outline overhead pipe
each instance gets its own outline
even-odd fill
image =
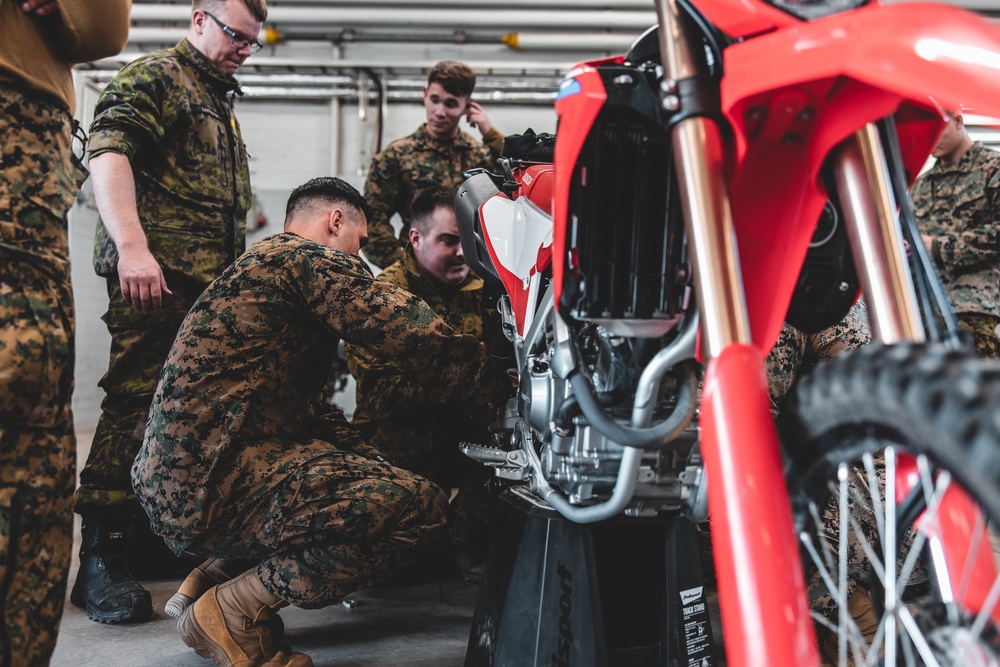
[[[591,33],[533,32],[513,32],[502,35],[498,41],[514,51],[566,51],[625,52],[637,37],[637,33],[621,33],[615,34],[604,32]],[[421,43],[429,42],[440,43],[496,43],[496,36],[469,36],[463,39],[450,38],[439,35],[416,35],[411,31],[390,34],[352,33],[349,37],[344,35],[333,37],[328,33],[300,33],[284,34],[269,27],[261,36],[271,36],[265,43],[272,46],[281,40],[294,39],[298,40],[341,41],[349,43],[386,42]],[[174,45],[187,35],[186,28],[132,27],[129,32],[128,44]]]
[[[516,30],[549,28],[573,30],[587,29],[598,30],[631,30],[641,32],[657,21],[651,6],[648,11],[591,10],[581,11],[540,10],[528,9],[516,12],[498,12],[494,6],[465,10],[420,8],[294,7],[281,6],[269,8],[267,24],[303,24],[312,26],[326,24],[340,28],[380,26],[452,28],[475,28],[512,31]],[[132,8],[131,18],[133,22],[147,21],[189,23],[191,8],[183,5],[153,5],[135,4]]]
[[[326,41],[349,44],[355,42],[375,42],[384,41],[422,43],[427,42],[467,44],[473,43],[484,44],[497,44],[496,32],[479,32],[472,34],[462,30],[447,29],[429,29],[418,31],[413,28],[381,31],[381,26],[367,28],[360,31],[352,27],[331,26],[327,24],[300,24],[289,30],[279,30],[268,23],[257,36],[265,45],[272,46],[282,42],[297,41]],[[187,34],[188,27],[151,27],[131,26],[128,42],[161,41],[177,41]]]
[[[358,88],[323,88],[281,87],[254,85],[242,87],[245,98],[268,99],[328,99],[332,98],[349,99],[356,99],[359,94]],[[556,92],[547,94],[543,93],[513,93],[493,98],[489,101],[491,105],[551,106],[555,102]],[[385,97],[395,102],[404,102],[419,103],[422,98],[419,94],[390,94]],[[377,96],[373,90],[369,96],[374,102]]]
[[[375,87],[375,105],[377,110],[376,114],[375,129],[373,133],[374,151],[376,153],[381,152],[382,148],[384,123],[388,108],[387,106],[388,98],[383,77],[378,74],[375,70],[369,69],[362,72]],[[359,79],[359,83],[363,80]]]
[[[302,86],[329,85],[357,85],[357,77],[348,75],[281,73],[270,73],[266,74],[242,72],[238,72],[236,77],[243,86],[264,84],[273,85]]]
[[[258,55],[250,58],[236,75],[247,98],[332,99],[358,99],[358,71],[384,71],[391,74],[383,103],[420,103],[427,72],[437,61],[381,62],[369,60],[333,60],[310,58],[281,58]],[[548,106],[553,103],[560,83],[573,63],[488,61],[467,61],[478,73],[477,97],[492,104],[513,105]],[[119,68],[144,54],[132,51],[93,63],[77,66],[77,71],[90,82],[101,87],[111,80]]]
[[[272,75],[258,75],[249,81],[240,74],[241,88],[246,99],[292,99],[307,100],[358,99],[361,94],[377,103],[379,94],[374,90],[367,93],[362,93],[356,78],[341,82],[336,78],[318,76],[315,81],[309,81],[309,75],[301,75],[297,80],[279,75],[275,85],[269,85]],[[554,103],[557,85],[553,85],[550,90],[492,90],[484,87],[484,99],[488,98],[491,105],[513,105],[550,106]],[[422,98],[421,89],[390,89],[384,96],[385,101],[419,104]],[[111,70],[79,70],[77,74],[100,91],[116,74]]]
[[[501,37],[501,42],[512,50],[519,51],[611,51],[617,53],[625,52],[637,38],[637,33],[618,34],[606,33],[525,32],[519,32],[504,33]]]
[[[557,95],[557,90],[555,86],[550,92],[539,91],[506,91],[483,89],[484,95],[476,95],[477,99],[488,99],[490,106],[498,103],[517,104],[545,104],[550,105],[554,103]],[[394,102],[417,102],[423,99],[422,93],[418,91],[407,92],[403,91],[390,90],[385,97]],[[477,91],[481,90],[477,85]]]
[[[328,99],[332,98],[347,99],[356,99],[358,95],[358,90],[354,88],[310,88],[263,86],[256,85],[242,88],[246,99]],[[556,93],[547,94],[537,93],[525,93],[523,94],[513,94],[491,99],[490,105],[550,106],[555,102]],[[400,95],[389,95],[388,98],[398,102],[403,101],[417,103],[421,100],[419,95],[404,96]],[[371,96],[373,101],[377,98],[373,92]]]
[[[128,44],[167,44],[172,45],[178,42],[188,34],[188,28],[169,28],[141,27],[131,26],[129,30],[128,39]]]
[[[240,71],[235,75],[242,87],[255,86],[279,86],[293,88],[332,86],[346,86],[354,88],[359,87],[359,76],[344,74],[278,72],[264,73],[253,71]],[[505,100],[515,97],[534,100],[553,100],[563,78],[559,77],[508,79],[498,79],[488,76],[479,78],[480,98]],[[426,80],[422,78],[396,77],[390,80],[391,90],[382,96],[393,101],[411,101],[421,99]],[[112,69],[87,69],[79,68],[80,74],[92,82],[106,83],[115,77],[116,71]]]
[[[352,59],[321,59],[314,57],[278,57],[256,54],[246,61],[241,70],[281,68],[287,69],[358,70],[372,68],[383,69],[399,72],[425,72],[434,66],[439,60],[420,60],[412,59],[402,63],[398,60]],[[576,64],[573,60],[564,62],[508,60],[478,61],[465,60],[481,77],[514,75],[559,77],[560,81],[565,73]],[[145,54],[135,51],[127,51],[117,55],[79,66],[83,70],[97,68],[118,68]]]
[[[269,25],[264,33],[271,31],[278,38],[270,43],[301,41],[327,41],[346,46],[356,43],[390,43],[468,45],[496,45],[498,41],[496,33],[481,31],[471,32],[457,29],[431,30],[419,30],[415,28],[394,28],[383,29],[379,26],[367,28],[362,30],[351,27],[340,29],[333,29],[325,25],[310,26],[300,25],[287,30],[281,30]]]

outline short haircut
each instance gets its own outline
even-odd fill
[[[345,204],[363,212],[367,219],[371,219],[371,211],[366,201],[359,191],[344,180],[334,177],[319,177],[310,180],[296,188],[291,194],[286,205],[286,225],[293,216],[302,213],[311,213],[320,206],[327,206],[338,203]]]
[[[438,83],[449,93],[456,96],[464,96],[471,97],[476,83],[476,74],[471,67],[463,63],[455,61],[440,61],[433,66],[429,72],[427,81],[428,86],[433,83]]]
[[[438,208],[445,208],[453,211],[456,192],[444,187],[433,187],[422,191],[415,197],[411,205],[411,226],[417,228],[422,234],[426,234],[428,230],[428,224],[433,215]]]
[[[266,0],[237,0],[244,4],[256,20],[262,23],[266,20],[268,11],[266,3]],[[201,9],[202,11],[219,12],[225,5],[227,0],[192,0],[192,9]],[[256,35],[250,37],[256,39]]]

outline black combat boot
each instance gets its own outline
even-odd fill
[[[126,541],[127,518],[117,519],[109,515],[88,515],[83,515],[82,540],[80,555],[80,566],[70,598],[71,602],[78,607],[85,608],[89,619],[104,623],[136,623],[148,620],[152,612],[151,595],[133,577],[128,567]]]

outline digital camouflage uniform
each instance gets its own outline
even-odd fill
[[[110,306],[103,317],[112,339],[108,370],[99,384],[107,394],[76,499],[78,513],[93,508],[124,508],[135,504],[128,472],[141,444],[151,400],[161,368],[181,322],[196,298],[245,248],[245,221],[251,199],[247,154],[233,110],[233,98],[238,89],[237,81],[223,72],[184,38],[176,47],[146,54],[122,69],[98,99],[88,152],[91,158],[110,151],[128,156],[136,182],[138,214],[151,252],[161,266],[170,294],[164,294],[161,311],[139,312],[123,300],[117,273],[118,254],[103,222],[97,226],[93,264],[97,273],[107,279]]]
[[[429,136],[424,123],[412,134],[391,143],[373,158],[364,187],[364,195],[372,211],[369,221],[369,238],[363,252],[372,263],[380,267],[386,267],[402,258],[402,247],[407,239],[411,216],[411,205],[417,195],[428,188],[443,187],[456,191],[464,180],[464,172],[477,168],[493,169],[495,161],[500,155],[505,136],[493,127],[481,143],[465,132],[459,132],[454,141],[442,141]],[[396,212],[401,216],[403,227],[397,239],[390,221]]]
[[[76,445],[71,400],[73,388],[75,322],[66,216],[87,173],[72,150],[74,97],[71,64],[112,55],[123,47],[128,35],[128,0],[63,0],[56,15],[43,20],[12,2],[0,2],[0,168],[0,667],[32,667],[50,664],[65,601],[72,542],[72,503],[76,465]]]
[[[355,412],[352,423],[362,431],[370,443],[388,456],[393,463],[429,479],[445,490],[460,489],[449,506],[451,540],[458,554],[469,562],[480,562],[485,556],[487,511],[486,468],[461,454],[458,445],[463,441],[486,444],[487,427],[494,417],[479,422],[463,419],[443,397],[447,395],[439,388],[429,388],[417,377],[412,377],[390,360],[379,358],[369,350],[350,345],[345,346],[348,366],[357,383]],[[421,298],[457,332],[474,336],[485,344],[492,363],[499,374],[514,365],[511,345],[503,335],[495,298],[488,295],[482,279],[470,273],[464,282],[453,291],[443,293],[421,274],[411,246],[407,245],[402,259],[389,267],[376,278],[397,286]]]
[[[68,109],[52,100],[18,91],[0,84],[0,134],[3,138],[0,185],[0,615],[0,666],[47,664],[53,648],[64,602],[71,547],[72,508],[76,455],[71,403],[74,362],[74,319],[66,215],[87,173],[71,150],[73,124]]]
[[[859,300],[839,323],[811,335],[805,334],[785,322],[774,346],[765,359],[765,366],[773,414],[777,414],[780,403],[798,377],[820,362],[831,359],[847,350],[859,348],[872,342],[867,313],[863,302]]]
[[[977,141],[956,163],[948,164],[940,160],[918,179],[910,192],[921,233],[932,237],[932,254],[940,270],[942,280],[954,305],[960,324],[972,333],[977,351],[985,357],[1000,358],[1000,343],[996,330],[1000,322],[1000,153],[990,150]]]
[[[409,560],[414,546],[432,542],[443,532],[445,495],[426,479],[382,461],[338,411],[320,398],[340,338],[391,358],[441,393],[455,408],[479,420],[493,413],[495,401],[501,401],[507,378],[493,377],[476,337],[456,335],[423,301],[395,287],[375,280],[362,260],[287,232],[257,242],[203,293],[186,318],[169,355],[151,409],[145,440],[132,470],[134,488],[157,533],[179,554],[184,548],[201,555],[261,558],[258,573],[270,592],[297,606],[320,607],[367,585]]]

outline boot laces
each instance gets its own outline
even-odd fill
[[[119,583],[123,581],[129,581],[134,579],[130,571],[127,558],[125,554],[115,553],[103,555],[101,559],[104,566],[105,574],[106,579],[111,583]]]

